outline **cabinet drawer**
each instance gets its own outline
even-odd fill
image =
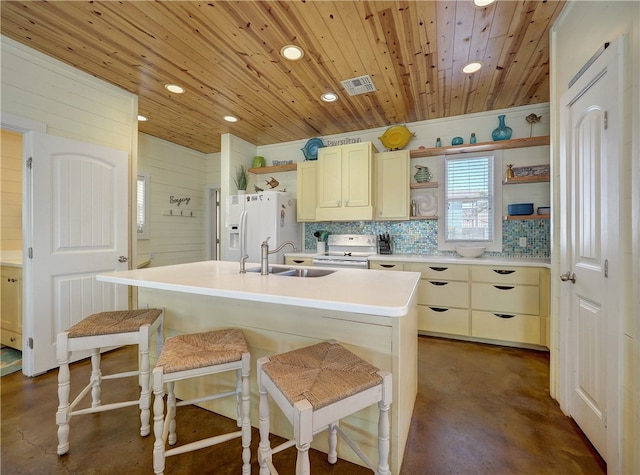
[[[536,316],[515,314],[501,314],[502,317],[490,312],[474,311],[472,312],[471,335],[475,337],[540,345],[540,318]]]
[[[440,280],[452,280],[469,281],[469,270],[467,265],[445,265],[421,263],[406,263],[404,269],[407,271],[421,272],[422,278]]]
[[[404,263],[400,262],[391,262],[373,261],[368,264],[370,269],[384,270],[397,271],[404,271]]]
[[[511,284],[516,284],[539,285],[540,279],[540,273],[538,268],[502,266],[473,266],[471,272],[472,277],[471,280],[475,282],[487,282]]]
[[[4,329],[1,330],[0,343],[5,346],[6,346],[22,351],[22,335],[19,333],[11,331]]]
[[[434,332],[470,336],[469,321],[469,311],[466,309],[461,309],[431,306],[418,305],[418,330]]]
[[[469,308],[469,286],[467,282],[451,282],[432,279],[421,279],[418,288],[418,304],[423,305],[449,307],[464,308]]]
[[[493,311],[500,313],[515,313],[522,314],[539,315],[540,303],[539,286],[513,285],[487,284],[474,282],[472,285],[472,308],[475,309]]]

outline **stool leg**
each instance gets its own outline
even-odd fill
[[[390,435],[389,412],[390,405],[380,401],[378,404],[380,411],[378,429],[378,439],[379,463],[376,472],[377,475],[391,475],[388,462],[390,443]]]
[[[313,409],[310,403],[305,399],[294,404],[293,423],[294,435],[296,442],[296,447],[298,451],[296,462],[296,475],[310,475],[310,469],[309,452],[310,444],[313,438]]]
[[[56,415],[56,422],[58,426],[58,442],[57,451],[58,455],[65,455],[69,450],[69,434],[70,430],[69,421],[70,406],[69,402],[70,386],[70,372],[69,367],[70,353],[66,351],[66,337],[58,336],[58,357],[59,361],[58,382],[58,393],[59,403]]]
[[[251,475],[251,448],[251,434],[250,411],[250,385],[249,381],[250,367],[250,353],[244,353],[242,357],[242,362],[241,379],[242,383],[241,394],[241,424],[242,438],[241,436],[243,450],[242,453],[243,466],[242,470],[244,475]]]
[[[153,382],[154,404],[153,409],[154,431],[155,440],[153,450],[153,466],[155,474],[163,474],[165,463],[165,441],[163,437],[164,427],[164,402],[163,377],[162,368],[155,368],[153,374]]]
[[[100,347],[92,349],[91,361],[92,369],[90,378],[91,384],[92,403],[92,407],[99,407],[101,404],[101,377],[100,362],[101,364]]]
[[[334,422],[329,425],[328,436],[328,462],[331,464],[335,464],[337,461],[337,432],[338,422]]]
[[[176,407],[175,386],[175,382],[167,382],[167,416],[169,419],[169,430],[168,441],[170,445],[174,445],[177,441],[176,428]]]
[[[260,439],[258,453],[258,459],[260,466],[259,475],[269,475],[270,471],[266,461],[272,458],[269,436],[270,428],[270,423],[269,404],[267,392],[261,380],[262,372],[262,367],[263,361],[259,360],[258,363],[258,384],[260,397],[259,404],[259,425]]]
[[[149,349],[148,340],[140,342],[140,381],[141,389],[139,406],[140,410],[141,427],[140,432],[142,437],[149,435],[150,431],[150,378],[150,370]]]

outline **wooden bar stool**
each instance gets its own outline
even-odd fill
[[[58,384],[59,405],[56,415],[56,422],[58,426],[58,439],[57,454],[62,455],[69,451],[70,418],[76,415],[95,413],[136,405],[140,407],[141,428],[139,433],[143,436],[150,434],[150,363],[149,358],[150,340],[152,333],[156,332],[158,352],[162,349],[164,312],[159,309],[142,309],[144,310],[110,311],[97,313],[90,315],[57,336],[57,358],[59,363]],[[140,358],[138,370],[108,375],[102,375],[100,368],[100,349],[125,345],[138,345]],[[138,376],[141,390],[139,399],[101,405],[101,381],[122,378]],[[91,374],[89,383],[70,404],[70,375],[69,362],[73,351],[91,350]],[[74,411],[77,404],[91,391],[91,407]]]
[[[180,454],[219,444],[241,436],[242,448],[242,474],[247,475],[251,474],[250,453],[251,436],[249,375],[250,371],[250,353],[241,329],[223,329],[195,334],[185,334],[170,338],[165,341],[163,351],[153,371],[154,413],[154,428],[155,440],[153,452],[153,465],[155,474],[163,474],[166,457]],[[237,424],[242,430],[203,439],[166,450],[167,440],[171,446],[177,442],[175,417],[177,407],[236,395],[237,405]],[[177,402],[174,393],[175,381],[220,373],[236,370],[236,385],[233,390]],[[164,386],[167,382],[167,412],[164,416]]]
[[[389,411],[392,400],[392,375],[388,372],[379,370],[332,340],[281,354],[259,359],[257,363],[258,371],[257,377],[260,395],[259,416],[260,439],[258,455],[260,466],[260,475],[274,474],[278,473],[272,462],[272,455],[296,444],[298,452],[296,466],[296,475],[308,475],[310,471],[308,451],[314,435],[328,428],[329,446],[328,461],[333,464],[337,461],[337,433],[341,436],[367,466],[377,474],[386,475],[390,474],[388,461],[390,429],[389,422]],[[339,426],[339,420],[377,402],[380,412],[378,427],[378,444],[379,460],[377,468]],[[269,440],[269,394],[293,426],[294,440],[288,441],[272,449]]]

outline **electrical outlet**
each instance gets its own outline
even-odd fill
[[[522,247],[526,247],[527,245],[527,238],[525,237],[520,237],[519,240],[519,246]]]
[[[149,255],[150,260],[153,260],[154,258],[154,253],[152,252],[150,252]]]

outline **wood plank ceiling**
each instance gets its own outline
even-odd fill
[[[549,29],[565,3],[561,1],[501,1],[484,8],[475,8],[470,1],[155,1],[1,1],[1,34],[139,95],[139,112],[150,119],[139,124],[139,131],[206,153],[220,151],[220,135],[229,132],[257,145],[261,145],[549,101]],[[349,97],[340,81],[364,75],[370,75],[377,91]],[[280,49],[290,43],[304,48],[305,56],[294,63],[281,58]],[[464,75],[460,69],[470,60],[480,60],[485,66],[473,75]],[[185,86],[186,94],[172,95],[164,89],[166,82]],[[327,104],[319,99],[327,91],[338,93],[339,101]],[[224,114],[240,118],[234,125],[223,121]]]

